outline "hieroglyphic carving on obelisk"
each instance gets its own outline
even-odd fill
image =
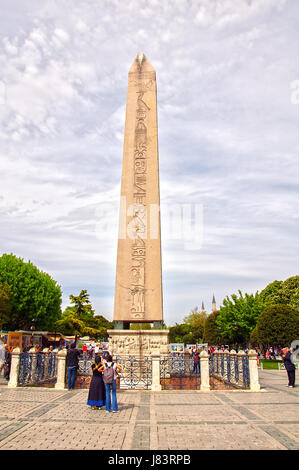
[[[116,279],[114,309],[114,322],[161,322],[163,318],[161,256],[159,178],[157,124],[157,107],[156,74],[151,64],[143,54],[139,52],[129,72],[127,98],[121,192],[120,222],[117,257]]]

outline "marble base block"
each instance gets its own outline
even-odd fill
[[[148,356],[154,356],[167,355],[169,352],[169,342],[168,338],[169,334],[169,330],[108,330],[109,338],[109,352],[114,356],[137,356],[141,357]]]

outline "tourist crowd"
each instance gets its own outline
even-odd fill
[[[116,383],[117,377],[121,370],[121,367],[113,361],[112,356],[105,350],[101,356],[98,350],[94,357],[94,361],[92,365],[92,379],[91,379],[87,403],[93,410],[100,410],[105,405],[106,412],[112,412],[116,413],[119,411],[118,407],[116,391]],[[68,375],[68,390],[74,389],[78,368],[79,370],[79,361],[80,357],[86,355],[87,351],[86,349],[81,350],[76,348],[76,344],[72,343],[67,352],[66,364]]]
[[[116,383],[118,375],[121,371],[121,367],[114,362],[108,351],[101,350],[99,344],[84,344],[82,349],[76,348],[76,343],[72,343],[68,348],[66,357],[67,377],[68,390],[74,390],[80,359],[88,358],[93,359],[92,368],[92,377],[90,385],[87,403],[92,409],[101,409],[104,405],[107,412],[119,412],[118,408],[116,392]],[[288,387],[295,387],[295,367],[290,348],[271,347],[260,349],[256,348],[257,359],[280,360],[284,362],[288,377]],[[11,366],[12,348],[5,344],[0,347],[0,374],[3,374],[5,379],[9,380]],[[203,346],[199,348],[193,347],[185,350],[185,354],[189,354],[193,361],[193,374],[200,374],[200,352],[206,348]],[[226,344],[219,346],[209,346],[207,349],[209,356],[218,351],[224,351],[231,350]],[[250,350],[247,348],[241,348],[245,353]],[[240,348],[234,348],[237,353]],[[50,350],[54,350],[51,345]],[[35,348],[39,352],[40,348]]]

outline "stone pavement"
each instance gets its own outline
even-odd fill
[[[119,391],[118,396],[120,414],[115,414],[92,410],[86,404],[88,390],[63,391],[41,388],[27,388],[9,389],[2,378],[0,382],[0,450],[45,450],[72,449],[155,450],[250,449],[259,450],[263,449],[274,450],[299,449],[299,385],[293,389],[286,388],[286,371],[259,371],[262,392],[238,391],[165,391],[161,392],[139,391]]]

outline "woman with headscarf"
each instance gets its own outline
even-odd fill
[[[104,351],[102,357],[102,363],[106,363],[107,361],[107,357],[109,356],[109,352],[108,351]]]
[[[102,365],[102,361],[100,356],[96,356],[95,361],[92,365],[93,374],[90,385],[88,398],[87,405],[91,406],[91,409],[95,409],[99,410],[105,403],[105,387],[102,376],[102,372],[99,372],[99,370]]]

